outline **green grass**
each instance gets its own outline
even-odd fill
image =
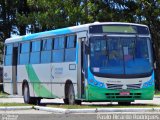
[[[31,105],[23,103],[0,103],[0,107],[4,107],[15,106],[31,106]]]
[[[47,105],[47,107],[59,108],[72,109],[80,109],[95,108],[152,108],[155,107],[153,108],[157,107],[156,108],[159,107],[160,107],[160,105],[148,104],[133,104],[128,106],[124,106],[116,105],[109,104],[107,105]]]
[[[0,98],[3,98],[8,96],[8,94],[3,92],[0,92]]]
[[[155,91],[155,95],[156,95],[160,96],[160,91]]]

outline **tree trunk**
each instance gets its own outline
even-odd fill
[[[20,35],[26,35],[26,26],[25,25],[21,25],[20,27],[19,25],[19,29]]]

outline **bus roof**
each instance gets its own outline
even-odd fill
[[[37,33],[29,34],[23,36],[19,36],[12,38],[10,38],[6,39],[5,43],[11,43],[15,42],[26,41],[35,39],[39,39],[41,38],[55,36],[67,34],[70,34],[82,31],[85,31],[89,29],[89,26],[93,25],[112,24],[117,24],[128,25],[132,25],[141,26],[148,27],[145,25],[133,23],[116,22],[93,22],[95,23],[91,23],[75,26],[69,27],[58,29],[47,31]]]

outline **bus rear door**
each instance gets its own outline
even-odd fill
[[[13,47],[13,51],[12,62],[12,81],[13,83],[12,82],[13,86],[13,94],[17,94],[17,70],[18,56],[18,43],[15,43]]]

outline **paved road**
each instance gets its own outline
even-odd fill
[[[2,119],[3,120],[127,120],[125,119],[132,120],[159,120],[160,118],[160,113],[142,113],[113,113],[99,114],[101,113],[95,114],[60,114],[46,113],[36,114],[30,113],[32,114],[25,112],[27,113],[22,114],[21,115],[22,111],[19,111],[19,113],[15,113],[12,111],[11,111],[4,113],[0,113],[0,120]]]
[[[12,102],[19,103],[24,103],[23,98],[22,96],[12,96],[8,98],[0,98],[0,103],[7,103],[5,102],[10,103],[14,103]],[[160,97],[154,97],[154,99],[152,100],[137,100],[131,104],[155,104],[160,105]],[[63,104],[63,100],[61,99],[42,99],[41,103],[44,104]],[[117,102],[111,102],[113,103],[109,102],[91,102],[93,103],[88,102],[84,102],[81,104],[90,105],[102,105],[113,104],[117,104]]]
[[[123,120],[121,119],[125,120],[127,118],[131,120],[133,119],[137,120],[139,119],[144,120],[160,120],[160,113],[154,112],[146,113],[148,112],[142,113],[128,113],[130,112],[124,113],[126,112],[121,113],[115,112],[117,113],[108,112],[110,113],[103,113],[85,114],[55,114],[52,112],[40,111],[31,109],[29,110],[25,110],[7,111],[0,111],[0,120],[45,120],[43,119],[48,120]],[[0,98],[0,103],[7,103],[5,102],[12,103],[14,102],[19,103],[23,103],[23,98],[18,96],[12,96],[9,98]],[[160,104],[160,97],[154,97],[154,99],[152,100],[146,100],[142,101],[141,99],[139,102],[139,100],[131,104]],[[43,99],[42,102],[42,104],[62,104],[64,100],[60,99]],[[95,102],[91,103],[87,102],[83,102],[83,104],[88,105],[103,105],[112,104],[109,102],[101,102],[99,103]],[[111,103],[114,104],[118,104],[115,102]],[[148,118],[149,116],[149,119]]]
[[[0,110],[0,114],[35,114],[39,115],[44,114],[54,114],[52,112],[42,111],[31,109],[27,109],[29,110],[16,110],[6,111],[2,110],[4,111]],[[0,118],[0,120],[1,120],[1,119]]]

